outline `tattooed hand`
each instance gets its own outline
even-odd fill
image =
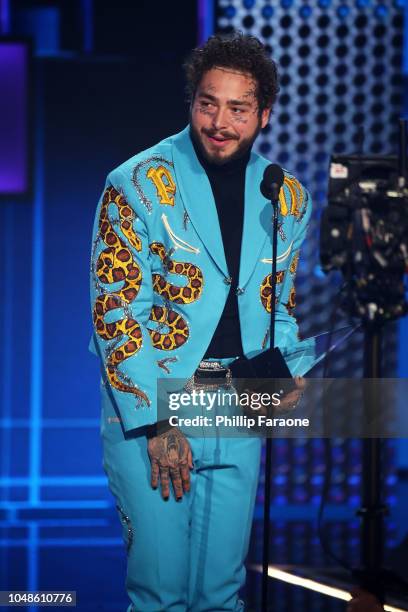
[[[177,427],[173,427],[167,431],[149,439],[148,442],[148,452],[151,463],[151,485],[155,490],[158,486],[160,475],[160,481],[162,493],[162,497],[166,500],[170,497],[170,489],[169,482],[171,478],[176,499],[178,500],[182,498],[183,494],[190,490],[190,475],[189,470],[193,468],[193,463],[191,449],[189,444],[186,438]]]
[[[280,412],[284,412],[295,409],[299,401],[300,400],[307,385],[307,380],[304,378],[299,376],[295,376],[293,380],[294,380],[296,387],[295,389],[282,396],[279,406],[276,409],[277,417]]]
[[[256,410],[256,414],[262,415],[267,417],[271,417],[275,416],[278,417],[296,408],[298,403],[302,397],[308,381],[304,378],[299,376],[294,376],[293,381],[295,384],[295,388],[280,397],[280,403],[276,406],[261,406]],[[271,393],[271,389],[266,385],[265,389],[258,388],[256,393],[249,389],[244,389],[251,397],[253,393],[257,401],[259,401],[259,396],[261,392]],[[254,409],[249,405],[245,411],[244,409],[244,414],[252,416],[254,415]]]

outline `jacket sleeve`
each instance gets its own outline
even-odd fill
[[[278,300],[276,308],[276,313],[275,336],[278,340],[278,346],[285,348],[299,340],[298,333],[298,326],[294,314],[296,294],[294,284],[300,256],[300,249],[306,235],[312,212],[312,201],[309,192],[304,188],[302,188],[302,194],[303,198],[299,213],[299,217],[294,219],[294,225],[293,244],[288,263],[281,282],[277,284]]]
[[[131,183],[119,169],[108,175],[104,191],[98,205],[94,222],[91,263],[91,299],[93,326],[94,330],[91,349],[99,355],[105,387],[115,404],[125,431],[156,423],[157,418],[156,382],[160,372],[147,326],[153,302],[152,276],[148,234],[146,223],[137,212],[135,207],[141,203],[132,199]]]

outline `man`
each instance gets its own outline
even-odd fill
[[[157,378],[191,378],[194,387],[201,374],[216,370],[218,377],[228,374],[228,365],[239,355],[253,356],[267,348],[271,305],[271,205],[260,193],[259,186],[269,161],[250,151],[257,135],[267,124],[278,89],[276,66],[256,38],[238,34],[229,39],[212,36],[202,48],[196,49],[185,66],[191,105],[189,127],[127,161],[109,175],[95,218],[92,259],[92,302],[95,333],[92,348],[100,357],[103,365],[102,424],[105,468],[123,525],[128,554],[127,590],[132,601],[129,610],[145,612],[162,610],[199,612],[243,609],[237,594],[245,579],[244,560],[247,552],[259,470],[260,438],[230,438],[208,435],[204,426],[200,436],[190,437],[173,427],[158,435],[156,387]],[[276,345],[287,348],[297,340],[293,283],[301,245],[311,210],[308,194],[293,176],[286,173],[280,199],[276,321]]]

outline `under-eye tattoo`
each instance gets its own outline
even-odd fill
[[[205,105],[209,103],[200,102],[199,104],[198,111],[199,112],[204,115],[211,116],[213,115],[212,111]]]
[[[245,124],[248,122],[248,119],[241,115],[234,115],[233,117],[233,121],[236,123]]]

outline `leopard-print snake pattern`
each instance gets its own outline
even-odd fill
[[[129,314],[129,306],[138,295],[142,281],[142,273],[133,256],[131,251],[122,238],[118,236],[108,216],[108,210],[110,203],[116,204],[119,212],[120,228],[132,246],[139,252],[142,247],[141,240],[136,234],[133,227],[134,215],[124,196],[112,187],[108,187],[103,194],[101,209],[99,217],[99,235],[107,247],[99,254],[96,264],[96,274],[101,284],[106,285],[122,281],[123,285],[120,289],[110,292],[106,291],[97,296],[93,310],[93,321],[96,332],[102,339],[108,341],[115,340],[119,342],[123,337],[128,338],[123,344],[117,345],[107,354],[105,367],[108,379],[112,387],[120,391],[134,394],[138,399],[138,405],[144,402],[149,406],[151,402],[144,392],[136,387],[118,370],[118,366],[125,360],[137,353],[142,345],[142,333],[139,323]],[[106,323],[105,318],[107,314],[116,309],[123,309],[125,316],[114,322]]]
[[[150,251],[159,256],[167,273],[185,276],[188,281],[187,285],[179,286],[169,283],[163,275],[156,273],[152,275],[153,290],[164,299],[165,303],[172,302],[180,304],[188,304],[197,300],[201,295],[203,287],[203,276],[201,270],[193,264],[186,262],[178,262],[170,259],[167,255],[164,245],[159,242],[153,242],[150,246]],[[167,351],[176,349],[187,341],[189,336],[189,330],[186,322],[179,313],[165,306],[154,305],[149,319],[155,323],[164,324],[171,330],[167,333],[162,333],[157,329],[149,331],[154,347]]]
[[[262,305],[268,313],[271,313],[272,275],[270,272],[263,280],[260,287],[260,294]],[[293,315],[296,304],[296,292],[294,286],[292,286],[289,293],[288,302],[284,305],[290,315]],[[293,278],[294,277],[297,269],[299,258],[299,251],[296,251],[289,266],[289,271]],[[283,270],[276,273],[276,286],[282,283],[286,272]],[[276,304],[278,301],[278,295],[276,298]]]
[[[134,258],[130,249],[115,231],[108,216],[109,203],[115,203],[119,212],[120,229],[129,242],[137,251],[141,251],[142,244],[133,227],[134,214],[125,197],[112,187],[108,187],[103,196],[99,220],[99,235],[107,247],[100,254],[96,263],[96,274],[101,284],[105,285],[122,281],[123,285],[120,290],[102,293],[96,298],[93,311],[93,321],[96,332],[103,340],[120,340],[125,336],[129,337],[123,344],[115,346],[108,354],[106,361],[106,371],[110,385],[120,391],[134,394],[140,402],[150,405],[150,401],[146,394],[135,386],[118,370],[118,366],[125,360],[139,351],[142,345],[142,335],[139,323],[130,316],[129,306],[138,295],[142,281],[142,273]],[[177,286],[168,282],[163,275],[156,273],[152,275],[153,290],[164,300],[164,305],[153,305],[149,320],[159,326],[148,330],[154,348],[171,351],[183,345],[189,337],[189,330],[185,319],[177,312],[168,306],[169,302],[188,304],[200,298],[203,287],[203,276],[201,270],[192,263],[172,261],[166,254],[164,244],[154,241],[150,246],[150,251],[160,257],[167,273],[185,276],[188,282],[183,286]],[[124,309],[125,317],[112,323],[105,323],[105,317],[109,312],[119,308]],[[162,326],[169,328],[166,332],[161,331]]]

